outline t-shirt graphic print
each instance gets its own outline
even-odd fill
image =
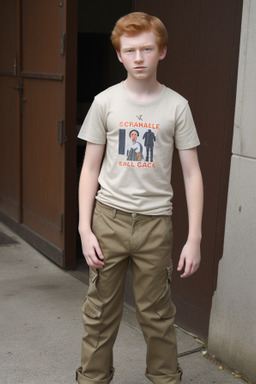
[[[119,128],[119,141],[118,154],[123,155],[123,159],[119,161],[119,166],[155,168],[154,157],[154,148],[156,141],[157,135],[157,131],[160,125],[143,123],[142,121],[143,119],[142,115],[138,115],[139,123],[135,122],[134,123],[128,122],[120,122],[119,126],[122,127],[128,126],[125,128]]]

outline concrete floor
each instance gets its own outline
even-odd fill
[[[0,222],[0,274],[0,328],[1,332],[0,355],[0,384],[75,384],[75,371],[80,359],[80,347],[83,330],[80,311],[80,305],[87,291],[87,286],[80,280],[76,278],[74,272],[64,271],[47,259]],[[145,384],[150,382],[144,376],[146,351],[143,337],[136,320],[134,310],[131,306],[125,305],[123,318],[114,351],[114,358],[116,371],[113,384]],[[195,337],[177,328],[178,347],[180,356],[179,361],[184,371],[182,384],[212,384],[245,384],[245,381],[224,369],[214,362],[205,357],[204,352],[198,350],[204,347]]]

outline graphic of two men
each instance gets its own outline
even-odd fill
[[[132,142],[127,152],[127,160],[134,161],[141,161],[143,158],[143,149],[142,144],[138,141],[137,140],[139,136],[139,132],[136,130],[131,130],[129,133],[129,137],[131,138]],[[142,139],[144,140],[144,145],[146,149],[146,160],[148,163],[149,159],[149,155],[150,157],[150,161],[153,162],[153,151],[154,143],[156,140],[155,134],[149,129],[144,134]]]

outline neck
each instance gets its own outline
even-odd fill
[[[156,78],[144,80],[139,80],[128,76],[126,80],[124,82],[124,86],[128,94],[133,98],[139,101],[149,101],[155,99],[159,94],[161,92],[162,86],[156,79]]]

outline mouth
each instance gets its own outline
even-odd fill
[[[147,68],[143,66],[142,66],[138,66],[133,69],[138,70],[143,70]]]

